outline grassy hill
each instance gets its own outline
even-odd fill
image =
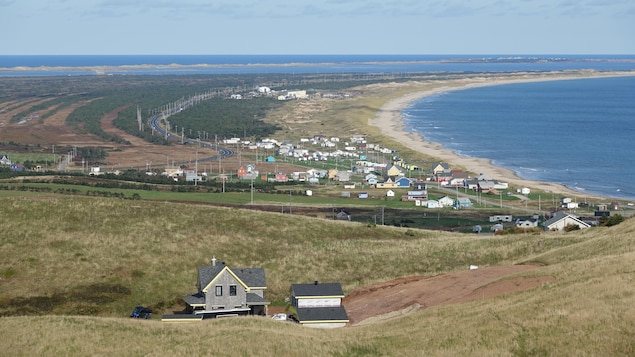
[[[635,220],[628,220],[618,226],[567,233],[550,233],[497,237],[485,237],[322,220],[297,216],[174,203],[98,198],[37,195],[0,198],[0,321],[1,347],[4,355],[125,355],[304,356],[308,355],[361,356],[475,355],[484,356],[604,355],[635,355],[635,244]],[[466,269],[469,264],[492,265],[531,262],[543,265],[523,276],[553,276],[555,281],[533,290],[462,304],[420,310],[399,318],[335,330],[316,330],[256,317],[205,321],[201,323],[179,324],[132,320],[127,317],[133,306],[141,304],[152,307],[157,315],[182,308],[179,298],[195,291],[196,267],[209,263],[212,255],[232,267],[264,266],[268,282],[267,298],[281,305],[292,282],[341,281],[346,293],[362,285],[410,275],[429,275]]]

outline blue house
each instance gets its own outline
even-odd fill
[[[466,197],[459,197],[458,199],[454,201],[454,207],[457,209],[462,209],[471,208],[474,206],[473,205],[470,199]]]
[[[273,156],[269,156],[264,160],[267,162],[275,162],[275,158]]]
[[[406,177],[402,177],[396,180],[397,186],[397,187],[402,188],[407,188],[411,186],[412,182],[412,180]]]

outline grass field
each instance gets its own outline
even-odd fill
[[[635,221],[629,220],[617,226],[567,233],[545,233],[517,236],[487,237],[379,226],[233,209],[170,203],[84,197],[25,195],[0,198],[2,236],[0,240],[0,325],[3,355],[219,355],[299,356],[314,355],[347,356],[421,355],[452,356],[460,354],[489,356],[599,355],[626,356],[635,354],[635,288],[633,282]],[[287,295],[290,283],[316,281],[341,281],[346,293],[362,285],[410,275],[430,275],[466,269],[468,264],[493,265],[529,262],[542,264],[541,268],[527,272],[526,276],[554,275],[556,281],[533,290],[464,304],[420,310],[399,318],[334,331],[314,330],[257,317],[172,325],[155,321],[133,321],[126,316],[137,303],[151,306],[158,314],[182,308],[178,299],[195,290],[196,268],[208,262],[213,255],[231,266],[264,266],[268,282],[267,298],[280,304]]]

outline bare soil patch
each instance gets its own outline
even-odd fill
[[[493,266],[430,277],[424,276],[414,276],[401,278],[356,289],[345,297],[343,302],[349,317],[351,325],[376,321],[394,317],[420,309],[451,304],[462,303],[518,292],[534,288],[546,283],[555,281],[555,277],[547,276],[530,278],[524,277],[504,278],[519,273],[538,268],[532,265],[518,265],[514,266]]]
[[[0,134],[0,141],[13,141],[21,144],[38,145],[45,147],[52,145],[61,146],[87,146],[94,145],[100,140],[89,134],[80,134],[74,131],[72,128],[65,125],[65,120],[72,111],[79,107],[88,103],[88,101],[84,101],[76,103],[55,113],[41,122],[38,116],[24,123],[9,123],[13,115],[43,102],[43,100],[29,103],[14,110],[3,113],[0,119],[2,130]],[[55,108],[58,105],[54,105],[47,108],[35,112],[32,114],[40,116]],[[21,104],[17,102],[13,104]]]

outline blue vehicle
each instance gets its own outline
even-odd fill
[[[131,311],[130,317],[133,318],[149,319],[151,317],[152,311],[152,310],[147,308],[143,306],[136,306],[132,312]]]

